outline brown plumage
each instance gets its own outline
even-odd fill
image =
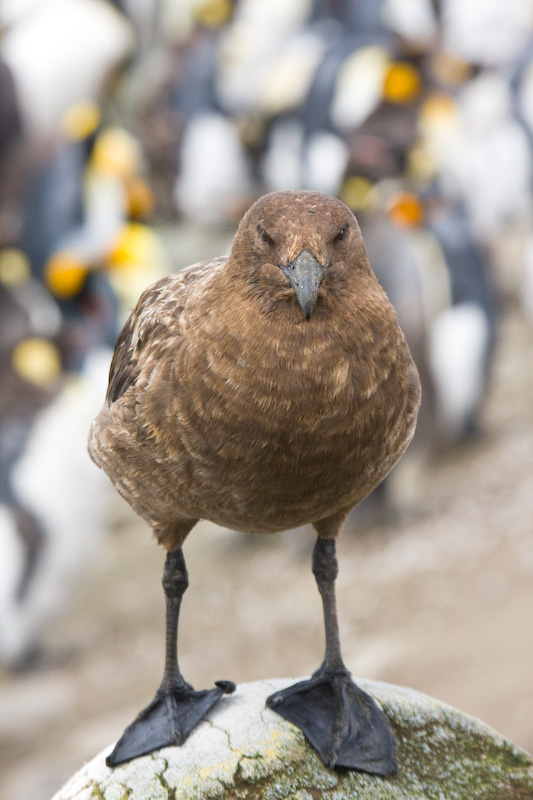
[[[404,452],[413,434],[420,397],[418,376],[394,311],[369,266],[357,221],[349,209],[333,197],[304,191],[265,195],[253,205],[241,221],[229,256],[196,264],[151,286],[143,294],[119,337],[111,367],[106,404],[91,428],[89,449],[93,460],[107,472],[119,492],[152,527],[158,540],[171,553],[178,554],[188,533],[200,518],[244,532],[271,533],[312,522],[319,535],[314,570],[320,585],[323,571],[332,590],[336,566],[334,550],[323,542],[335,539],[348,512],[377,486]],[[323,757],[327,764],[339,764],[338,743]],[[327,638],[332,626],[325,603]],[[185,572],[184,562],[171,570]]]

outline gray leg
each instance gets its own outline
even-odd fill
[[[338,575],[338,562],[336,556],[336,540],[323,538],[319,536],[316,542],[313,554],[312,568],[323,603],[326,649],[323,667],[332,670],[338,669],[346,670],[341,654],[339,630],[336,603],[335,582]]]
[[[324,662],[311,678],[272,695],[267,700],[267,706],[300,728],[327,767],[337,766],[361,770],[374,774],[389,775],[396,772],[396,744],[388,719],[372,698],[355,684],[342,660],[336,607],[335,582],[338,572],[335,539],[319,537],[313,553],[313,570],[323,602],[326,645]]]
[[[224,694],[235,691],[235,684],[229,681],[216,681],[216,689],[196,691],[182,677],[178,663],[177,650],[179,613],[183,595],[188,586],[188,577],[183,553],[181,549],[168,553],[164,569],[163,580],[167,608],[165,668],[162,682],[152,703],[140,713],[136,719],[125,731],[106,761],[108,766],[113,766],[170,745],[182,745],[191,731]]]
[[[188,574],[182,549],[167,554],[164,569],[162,582],[166,599],[166,643],[165,666],[162,682],[159,691],[166,693],[181,687],[188,687],[181,674],[178,662],[178,631],[179,615],[183,596],[189,584]]]

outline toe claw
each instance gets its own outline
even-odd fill
[[[222,690],[223,694],[230,694],[234,693],[236,689],[236,685],[234,682],[227,680],[219,680],[215,682],[215,686]]]

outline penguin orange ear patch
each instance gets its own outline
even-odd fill
[[[70,139],[74,141],[81,141],[85,139],[95,132],[100,124],[101,120],[101,111],[99,106],[95,101],[89,100],[85,100],[74,104],[67,109],[61,121],[63,133]]]
[[[384,99],[390,103],[401,104],[409,103],[416,99],[422,90],[422,81],[420,75],[413,65],[408,62],[393,62],[389,64],[384,76],[383,95]]]
[[[60,299],[68,299],[76,296],[82,289],[89,271],[87,266],[80,261],[75,255],[66,251],[61,251],[56,253],[50,258],[45,267],[44,276],[45,283],[50,292],[56,297]]]
[[[0,283],[9,288],[13,288],[24,284],[31,277],[31,269],[29,260],[27,256],[23,251],[16,248],[5,248],[0,253]]]
[[[363,212],[371,209],[376,201],[376,194],[373,183],[365,177],[356,175],[350,175],[344,181],[341,188],[340,199],[350,208],[356,212]]]
[[[416,227],[422,224],[424,220],[424,208],[422,202],[414,193],[408,192],[401,192],[392,198],[388,207],[388,215],[392,221],[401,227]]]
[[[118,126],[108,128],[99,134],[92,151],[90,164],[93,169],[119,179],[126,180],[136,174],[139,161],[139,145],[135,138],[124,129]]]
[[[61,372],[61,360],[59,350],[53,343],[46,339],[37,337],[32,337],[23,340],[16,345],[12,352],[11,359],[12,366],[19,375],[27,381],[44,388],[49,387],[59,376]]]
[[[128,181],[126,185],[127,203],[129,215],[133,218],[138,219],[147,218],[153,212],[155,205],[155,196],[151,188],[144,180],[139,177],[135,177]]]
[[[204,1],[196,4],[195,15],[197,22],[210,28],[218,28],[229,22],[233,13],[233,4],[228,0],[202,0]]]

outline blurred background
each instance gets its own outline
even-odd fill
[[[198,260],[226,253],[242,213],[262,193],[283,189],[316,189],[339,196],[359,218],[372,266],[396,307],[422,377],[424,398],[417,433],[406,457],[376,493],[350,516],[340,544],[339,611],[346,662],[354,675],[408,685],[477,716],[526,749],[533,750],[533,87],[533,0],[153,0],[0,0],[0,799],[25,800],[50,797],[79,766],[116,738],[152,696],[162,673],[164,596],[160,585],[164,554],[85,454],[88,426],[102,404],[114,340],[143,288],[157,278]],[[202,689],[223,678],[241,681],[306,675],[317,667],[323,652],[321,607],[311,571],[312,531],[302,530],[272,537],[246,536],[201,523],[184,547],[190,575],[180,631],[181,665],[187,679]]]

